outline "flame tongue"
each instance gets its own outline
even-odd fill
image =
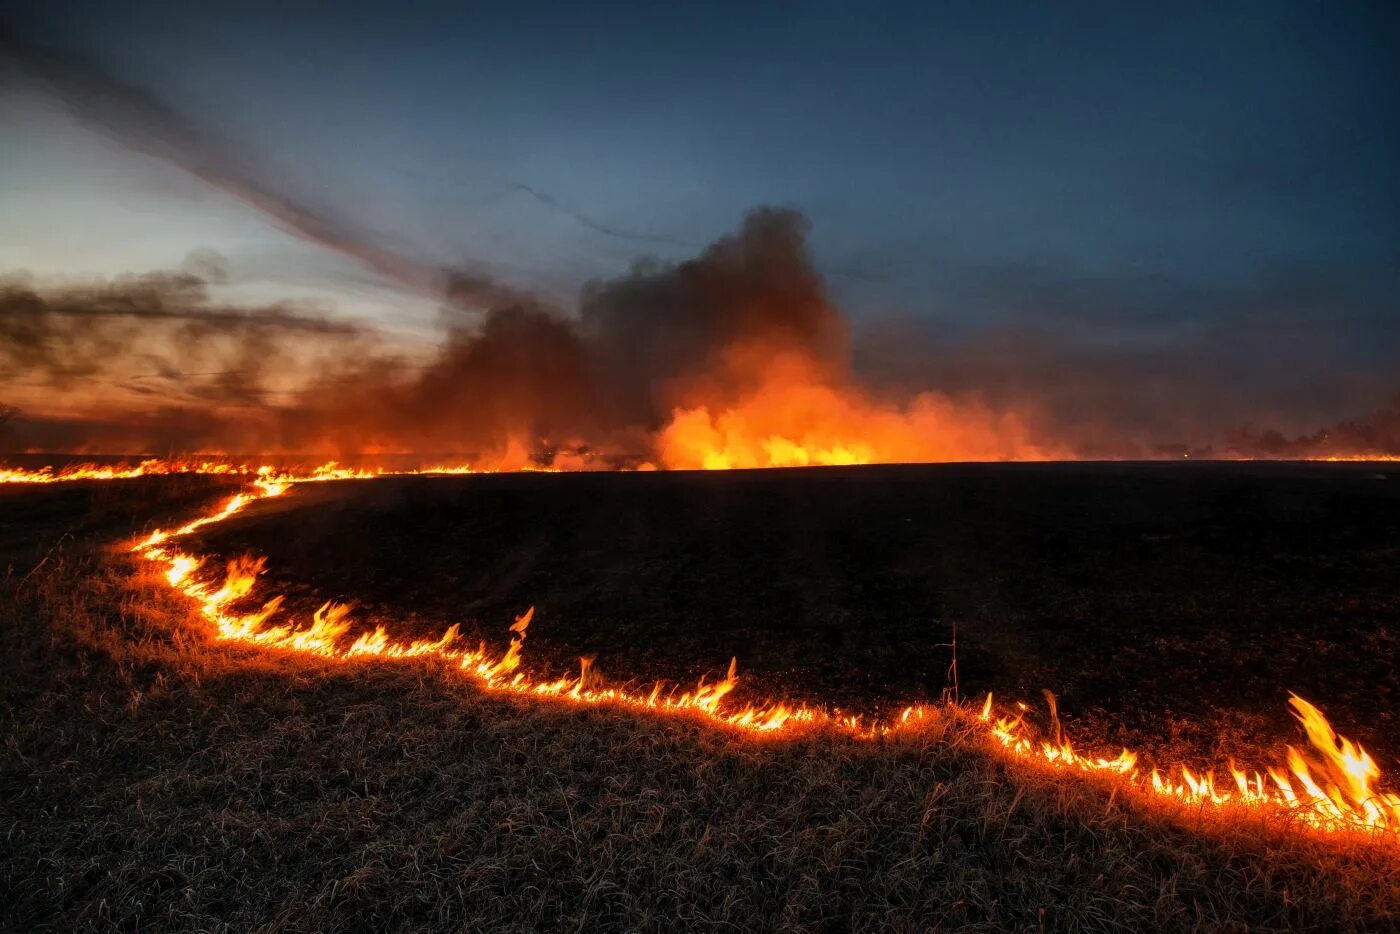
[[[1183,764],[1165,773],[1154,768],[1146,779],[1155,794],[1195,804],[1234,805],[1284,812],[1315,829],[1329,832],[1364,830],[1384,831],[1394,842],[1400,841],[1400,795],[1377,790],[1381,771],[1363,747],[1337,734],[1320,710],[1295,694],[1289,701],[1310,742],[1307,752],[1287,746],[1286,765],[1266,766],[1267,779],[1257,771],[1250,774],[1229,762],[1231,783],[1217,782],[1214,769],[1199,774]],[[993,718],[993,706],[990,694],[980,713],[1000,745],[1022,758],[1088,772],[1117,772],[1138,783],[1137,754],[1125,749],[1114,759],[1077,754],[1061,730],[1053,695],[1047,692],[1054,742],[1035,743],[1023,716]]]
[[[834,711],[769,701],[732,708],[724,703],[737,686],[737,660],[732,659],[724,678],[681,691],[660,681],[648,690],[604,686],[588,658],[582,659],[578,675],[543,681],[521,671],[522,647],[535,610],[528,609],[510,626],[511,642],[503,654],[462,647],[456,625],[436,639],[395,641],[382,626],[345,644],[351,623],[348,605],[325,603],[306,624],[272,622],[281,610],[281,597],[273,596],[252,612],[235,612],[233,605],[250,597],[264,568],[263,560],[244,556],[230,561],[219,587],[198,580],[202,560],[175,547],[173,541],[238,514],[258,500],[282,495],[295,484],[343,476],[330,469],[302,476],[276,475],[269,469],[258,472],[253,488],[171,532],[156,530],[131,549],[157,565],[172,588],[193,599],[219,638],[269,650],[279,650],[346,662],[360,658],[436,657],[450,662],[485,689],[586,704],[612,704],[655,713],[687,713],[751,733],[769,733],[801,726],[821,726],[864,740],[888,736],[939,716],[971,716],[1006,755],[1044,769],[1114,776],[1156,797],[1197,805],[1240,807],[1292,817],[1316,832],[1380,832],[1389,846],[1400,842],[1400,796],[1380,790],[1381,770],[1363,747],[1337,734],[1320,710],[1295,694],[1289,702],[1309,742],[1305,749],[1288,747],[1286,760],[1249,773],[1229,762],[1230,781],[1217,781],[1214,769],[1198,773],[1184,765],[1143,773],[1136,753],[1126,749],[1111,757],[1081,752],[1073,746],[1060,723],[1055,696],[1046,691],[1051,725],[1049,740],[1037,740],[1023,703],[1014,714],[999,711],[989,693],[976,716],[950,705],[908,707],[891,719],[866,722]]]
[[[1334,807],[1333,816],[1341,819],[1358,813],[1364,815],[1366,823],[1373,826],[1400,824],[1400,795],[1377,792],[1374,787],[1380,777],[1381,771],[1364,748],[1337,734],[1319,709],[1295,694],[1289,698],[1295,716],[1303,726],[1321,770],[1320,778],[1314,779],[1307,755],[1289,746],[1289,763],[1293,773],[1319,804],[1323,794]]]

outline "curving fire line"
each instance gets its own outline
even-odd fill
[[[831,728],[860,740],[878,739],[945,715],[976,723],[999,751],[1015,760],[1054,772],[1108,776],[1141,790],[1145,795],[1206,808],[1233,808],[1292,820],[1312,832],[1363,835],[1369,844],[1400,846],[1400,795],[1381,789],[1381,770],[1363,747],[1337,734],[1318,707],[1293,694],[1289,702],[1309,741],[1306,747],[1287,746],[1285,760],[1250,772],[1231,763],[1223,770],[1194,771],[1182,763],[1166,770],[1140,767],[1138,754],[1125,749],[1112,757],[1078,751],[1062,729],[1050,694],[1051,734],[1043,739],[1027,720],[1028,705],[999,708],[990,693],[976,712],[952,703],[910,705],[893,718],[867,719],[830,709],[770,701],[740,705],[723,704],[738,682],[733,660],[725,677],[687,689],[660,681],[648,690],[602,684],[585,658],[578,673],[547,680],[520,670],[522,647],[534,608],[514,620],[510,645],[502,655],[466,645],[455,624],[438,638],[405,642],[393,638],[383,626],[350,640],[349,606],[327,602],[307,621],[283,620],[281,596],[270,597],[256,610],[240,613],[233,605],[250,598],[265,560],[246,556],[229,561],[221,576],[200,575],[204,560],[176,546],[176,540],[238,514],[259,500],[280,496],[299,483],[366,478],[396,474],[464,474],[476,471],[457,465],[398,472],[346,469],[333,463],[302,473],[215,463],[148,462],[130,469],[86,467],[25,474],[26,482],[47,482],[177,473],[248,475],[252,485],[217,508],[169,531],[157,529],[130,549],[159,567],[170,587],[194,601],[218,638],[270,651],[297,653],[334,661],[432,657],[451,664],[484,690],[590,705],[608,704],[656,714],[692,715],[740,731],[768,735],[813,727]],[[0,483],[19,475],[0,471]]]

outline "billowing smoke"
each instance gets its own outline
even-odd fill
[[[68,435],[51,425],[45,437],[91,448],[98,439],[72,436],[101,423],[100,439],[122,451],[152,445],[167,450],[180,431],[191,448],[340,451],[386,450],[473,454],[544,443],[648,457],[648,438],[678,405],[731,403],[751,391],[775,358],[799,359],[828,377],[842,376],[849,356],[844,326],[805,254],[805,219],[792,210],[760,209],[751,214],[736,234],[723,238],[695,259],[675,265],[640,263],[628,276],[587,286],[575,318],[527,299],[493,307],[482,317],[445,307],[445,339],[426,360],[384,354],[367,329],[289,306],[237,307],[213,301],[210,288],[223,278],[218,263],[205,255],[186,269],[99,283],[45,288],[18,278],[0,284],[0,383],[72,400]],[[112,400],[128,408],[133,437],[123,439]]]
[[[1344,420],[1310,434],[1289,437],[1274,428],[1258,432],[1242,428],[1229,434],[1225,445],[1227,450],[1247,456],[1275,459],[1382,456],[1387,457],[1400,456],[1400,395],[1387,404],[1363,416]]]
[[[125,388],[135,393],[150,391],[138,382],[144,379],[178,384],[181,390],[206,401],[258,402],[269,374],[294,364],[287,342],[312,339],[323,346],[342,344],[362,334],[356,325],[315,316],[284,306],[238,308],[211,302],[205,278],[187,273],[154,273],[102,284],[72,286],[42,291],[20,279],[0,280],[0,380],[23,380],[38,388],[64,392],[89,379],[130,379]],[[127,366],[147,373],[123,373]]]
[[[311,372],[326,380],[349,361],[367,361],[375,344],[366,328],[291,304],[248,306],[217,301],[212,294],[225,278],[221,259],[207,252],[194,253],[181,269],[101,282],[42,286],[17,275],[0,281],[0,382],[5,400],[23,409],[8,443],[50,449],[106,449],[115,452],[220,448],[239,441],[259,445]]]
[[[497,464],[728,466],[1093,456],[1169,456],[1190,453],[1225,456],[1303,457],[1400,453],[1400,409],[1392,407],[1311,435],[1236,429],[1187,446],[1170,437],[1146,440],[1096,401],[1074,412],[1079,395],[1018,395],[965,389],[891,386],[855,372],[851,334],[808,256],[805,218],[793,210],[762,208],[694,259],[676,264],[640,261],[626,276],[585,286],[574,316],[524,297],[473,316],[446,299],[443,340],[428,353],[389,352],[381,334],[295,306],[241,307],[213,299],[223,273],[217,258],[198,254],[182,270],[95,284],[43,288],[18,278],[0,285],[0,384],[26,394],[31,417],[9,441],[18,447],[160,453],[183,450],[330,455],[400,452],[430,458],[452,455]],[[961,372],[950,362],[927,373],[933,378]],[[1026,352],[1018,358],[1031,373],[1042,362]],[[1081,370],[1104,375],[1102,363]]]
[[[281,421],[297,425],[293,435],[323,448],[477,453],[525,448],[598,452],[623,462],[653,457],[651,437],[680,406],[733,404],[755,390],[777,359],[794,360],[825,379],[844,379],[849,357],[845,327],[810,262],[805,245],[806,220],[795,211],[764,208],[751,213],[737,233],[720,239],[695,259],[673,265],[641,262],[624,278],[587,285],[573,318],[529,300],[490,309],[479,322],[448,310],[448,331],[438,352],[421,367],[381,367],[355,381],[313,382]]]
[[[428,352],[400,347],[368,329],[294,305],[248,307],[216,299],[224,275],[218,258],[197,255],[180,270],[93,284],[56,286],[0,279],[0,402],[24,408],[3,443],[10,448],[160,453],[193,450],[264,453],[459,455],[501,463],[757,466],[920,460],[1159,456],[1186,453],[1280,457],[1400,452],[1396,407],[1316,433],[1297,419],[1394,392],[1395,351],[1370,351],[1376,365],[1352,372],[1335,337],[1337,317],[1359,307],[1358,334],[1390,318],[1345,296],[1298,285],[1212,300],[1153,281],[1093,288],[1043,281],[1036,270],[997,269],[967,296],[975,308],[999,309],[977,333],[930,336],[907,324],[851,332],[808,256],[806,218],[790,209],[761,208],[695,258],[675,265],[643,260],[621,278],[590,284],[567,313],[465,261],[452,268],[391,249],[361,225],[288,192],[225,141],[149,92],[108,74],[91,61],[29,44],[0,25],[0,60],[63,102],[77,118],[137,149],[159,156],[258,209],[284,228],[443,305],[443,340]],[[1147,332],[1116,334],[1125,304],[1185,335],[1163,344]],[[601,224],[527,185],[516,188],[610,237],[664,240]]]

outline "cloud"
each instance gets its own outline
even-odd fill
[[[130,395],[190,400],[204,406],[266,406],[269,393],[312,359],[362,353],[368,332],[355,322],[332,319],[304,306],[285,304],[245,307],[216,301],[211,295],[210,284],[222,277],[222,261],[205,251],[194,255],[186,268],[106,281],[42,287],[19,275],[0,280],[0,379],[9,394],[22,394],[46,406],[113,404]]]

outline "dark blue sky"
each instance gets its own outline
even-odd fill
[[[678,259],[732,227],[747,208],[763,203],[795,205],[812,217],[815,254],[843,305],[858,317],[911,313],[952,332],[1032,311],[1138,340],[1210,320],[1294,279],[1345,285],[1292,318],[1360,320],[1351,354],[1363,356],[1393,324],[1400,213],[1400,8],[1388,3],[1032,4],[497,4],[99,3],[50,0],[13,16],[27,37],[89,56],[228,140],[287,192],[335,210],[400,249],[439,262],[466,262],[564,298],[590,277],[618,274],[640,252]],[[397,326],[430,320],[426,305],[287,235],[229,198],[64,116],[60,107],[15,87],[0,98],[0,266],[49,273],[117,272],[177,264],[186,249],[209,246],[228,256],[236,281],[254,292],[320,295]]]

